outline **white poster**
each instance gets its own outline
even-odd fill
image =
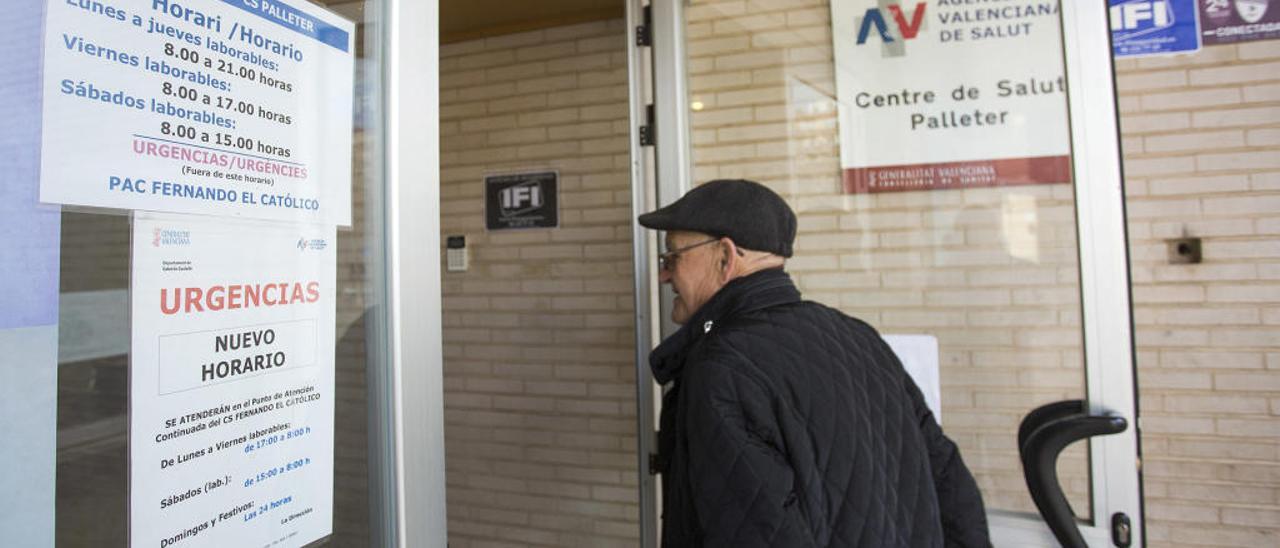
[[[890,2],[883,0],[831,0],[844,190],[848,193],[885,192],[1068,182],[1070,178],[1069,136],[1058,0],[1011,0],[999,2],[940,0]]]
[[[333,493],[335,284],[336,278],[335,228],[182,216],[136,214],[132,240],[132,351],[130,369],[130,545],[151,548],[300,546],[331,534]]]
[[[101,0],[74,2],[49,0],[44,45],[43,116],[41,200],[50,203],[350,225],[354,24],[303,0]]]

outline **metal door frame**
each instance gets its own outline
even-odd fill
[[[1113,63],[1106,2],[1060,2],[1067,83],[1077,82],[1068,96],[1077,222],[1086,389],[1091,413],[1126,417],[1131,427],[1123,434],[1094,438],[1091,443],[1092,522],[1080,524],[1081,532],[1092,545],[1111,545],[1110,516],[1123,512],[1133,523],[1133,546],[1145,546],[1141,475],[1140,443],[1127,234]],[[637,214],[673,200],[689,187],[688,97],[685,80],[683,0],[652,0],[653,98],[658,123],[656,160],[650,160],[633,127],[632,148],[633,207]],[[656,546],[656,497],[647,457],[654,450],[652,442],[654,403],[647,353],[663,332],[658,318],[656,273],[650,261],[656,247],[651,234],[636,225],[634,235],[639,443],[637,447],[643,547]],[[1045,525],[1037,519],[996,512],[991,515],[993,539],[999,544],[1056,543]],[[643,0],[628,0],[628,22],[632,39],[631,58],[632,120],[645,120],[645,59],[635,46],[635,29],[643,23]]]
[[[385,107],[383,162],[386,182],[387,308],[382,317],[389,327],[390,378],[384,379],[389,415],[384,421],[386,436],[378,442],[379,459],[371,458],[371,481],[385,481],[393,487],[376,499],[371,491],[371,505],[382,505],[384,520],[372,525],[389,529],[386,546],[445,547],[447,543],[443,402],[440,246],[439,61],[439,23],[438,0],[383,0],[381,16],[385,83],[382,100]]]

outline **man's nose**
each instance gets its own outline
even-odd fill
[[[671,273],[668,269],[658,268],[658,277],[659,283],[670,283],[672,277]]]

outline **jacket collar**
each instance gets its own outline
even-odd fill
[[[732,280],[722,288],[706,303],[675,333],[662,342],[650,355],[650,364],[655,378],[661,385],[680,376],[687,353],[701,337],[724,319],[783,304],[800,301],[800,294],[788,274],[780,268],[765,270]]]

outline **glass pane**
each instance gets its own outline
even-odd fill
[[[927,341],[936,340],[937,372],[916,377],[940,381],[941,423],[976,476],[990,510],[1036,512],[1026,491],[1015,441],[1019,421],[1030,410],[1044,403],[1084,397],[1074,205],[1069,166],[1057,10],[1022,14],[1017,27],[973,22],[974,5],[927,3],[846,2],[837,9],[836,26],[849,55],[835,55],[831,1],[752,2],[696,0],[685,10],[695,183],[718,178],[748,178],[765,183],[787,199],[799,216],[798,250],[787,266],[805,296],[871,322],[884,335],[925,335],[900,344],[934,353]],[[1030,28],[1047,47],[1005,55],[969,55],[961,61],[946,62],[945,30],[962,48],[975,48],[974,42],[1004,40]],[[1067,451],[1060,461],[1061,480],[1078,515],[1089,515],[1089,469],[1083,443]],[[1047,134],[1064,146],[1054,156],[1034,151]],[[990,140],[1030,144],[984,156]],[[845,138],[841,139],[841,106],[847,110]]]
[[[57,390],[56,393],[56,546],[123,546],[127,544],[129,516],[130,212],[124,209],[63,207],[61,214],[60,274],[54,273],[61,297],[58,306]],[[376,98],[380,95],[381,75],[366,69],[379,66],[379,50],[364,45],[378,43],[370,33],[381,27],[377,0],[332,0],[312,3],[328,7],[355,23],[356,80],[353,148],[350,150],[352,207],[351,227],[339,227],[336,241],[336,325],[320,327],[335,330],[336,348],[318,350],[335,352],[336,393],[323,395],[334,402],[333,534],[317,543],[336,546],[370,546],[369,393],[366,381],[367,372],[390,367],[380,356],[384,333],[376,329],[369,315],[385,307],[382,287],[385,236],[383,230],[384,184],[377,152],[381,148],[381,123]],[[25,65],[40,68],[39,49],[24,50],[32,62],[24,63],[24,71],[12,77],[25,85],[39,81],[39,72],[25,70]],[[202,47],[198,54],[213,61],[246,60],[245,56]],[[39,130],[33,133],[36,146],[23,145],[24,153],[33,155],[18,160],[39,166]],[[310,106],[299,103],[281,103],[297,117]],[[39,182],[33,177],[14,184],[29,185],[33,193]],[[202,9],[203,2],[184,2],[185,8]],[[21,23],[35,26],[43,24],[38,17]],[[96,14],[109,3],[92,2]]]

